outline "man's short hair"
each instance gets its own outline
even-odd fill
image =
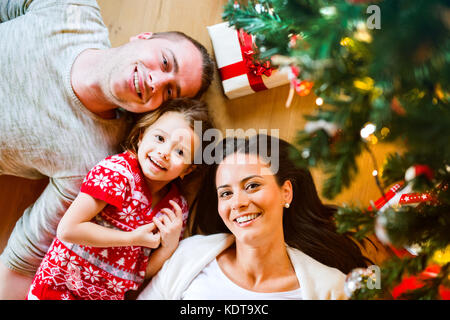
[[[213,60],[204,46],[196,40],[182,32],[178,31],[171,31],[167,32],[158,32],[152,34],[152,38],[165,38],[171,40],[178,40],[183,39],[191,42],[199,51],[202,57],[202,73],[201,86],[198,92],[193,98],[198,99],[206,92],[210,85],[212,81],[214,76],[215,64]]]

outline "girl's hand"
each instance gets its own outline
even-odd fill
[[[172,205],[173,209],[165,208],[160,211],[165,214],[153,219],[154,224],[157,226],[161,235],[161,247],[166,249],[172,252],[176,249],[178,245],[183,224],[182,213],[182,209],[175,201],[171,200],[168,202]]]
[[[130,232],[132,240],[132,245],[148,247],[153,249],[158,247],[160,245],[161,237],[160,232],[154,233],[153,232],[156,228],[154,223],[151,223],[141,226]]]

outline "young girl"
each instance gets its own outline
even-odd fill
[[[80,192],[59,223],[56,236],[36,274],[28,295],[28,299],[102,299],[107,300],[124,299],[124,294],[129,290],[136,290],[146,277],[152,277],[175,250],[182,235],[188,214],[187,203],[173,181],[178,177],[182,179],[194,169],[192,163],[195,147],[200,146],[200,137],[193,131],[194,121],[202,121],[203,131],[212,127],[206,105],[199,101],[181,98],[170,101],[153,112],[142,117],[131,131],[124,153],[108,157],[96,165],[88,174],[84,180]]]

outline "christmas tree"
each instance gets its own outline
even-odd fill
[[[352,232],[356,239],[361,239],[375,232],[376,226],[387,242],[397,248],[416,248],[413,255],[400,257],[394,256],[381,266],[381,289],[360,285],[370,280],[370,273],[359,272],[352,294],[353,299],[380,299],[396,297],[414,299],[439,299],[447,297],[450,284],[450,192],[448,185],[450,178],[450,112],[449,108],[450,42],[450,9],[448,1],[442,0],[388,0],[372,2],[353,0],[260,0],[256,1],[231,1],[225,6],[223,18],[238,29],[242,29],[253,36],[258,59],[270,60],[271,64],[289,72],[291,79],[291,91],[301,95],[310,89],[316,94],[318,107],[315,114],[308,115],[308,124],[299,132],[297,141],[302,153],[299,163],[308,167],[319,166],[327,174],[322,193],[325,198],[332,199],[348,186],[361,168],[357,168],[356,159],[363,151],[371,153],[371,147],[377,143],[397,143],[401,151],[387,155],[384,164],[379,168],[374,160],[373,174],[380,191],[381,199],[387,200],[388,187],[399,181],[404,189],[427,199],[417,206],[401,205],[385,205],[382,211],[374,202],[368,209],[345,205],[339,209],[335,219],[339,232]],[[404,286],[407,279],[416,281],[414,285]],[[408,289],[396,294],[400,284]]]

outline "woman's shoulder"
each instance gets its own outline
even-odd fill
[[[196,247],[200,246],[205,247],[212,247],[223,244],[231,240],[232,235],[225,233],[217,233],[219,234],[205,235],[196,235],[190,236],[180,241],[179,246],[177,250],[192,247]]]
[[[291,257],[295,257],[295,260],[300,261],[303,265],[309,267],[307,268],[315,269],[326,272],[335,273],[333,274],[343,273],[336,268],[328,266],[318,261],[312,257],[306,254],[300,250],[292,247],[288,246],[288,251]]]
[[[195,235],[187,237],[180,241],[176,250],[168,261],[168,265],[177,265],[180,263],[184,264],[189,262],[194,263],[198,263],[204,260],[213,259],[222,251],[226,248],[234,241],[234,237],[232,235],[223,233],[208,235]]]
[[[288,251],[291,261],[298,276],[303,282],[308,281],[312,290],[313,287],[315,292],[314,297],[321,299],[345,299],[344,290],[344,284],[346,275],[336,268],[328,266],[318,261],[299,250],[288,246]]]

